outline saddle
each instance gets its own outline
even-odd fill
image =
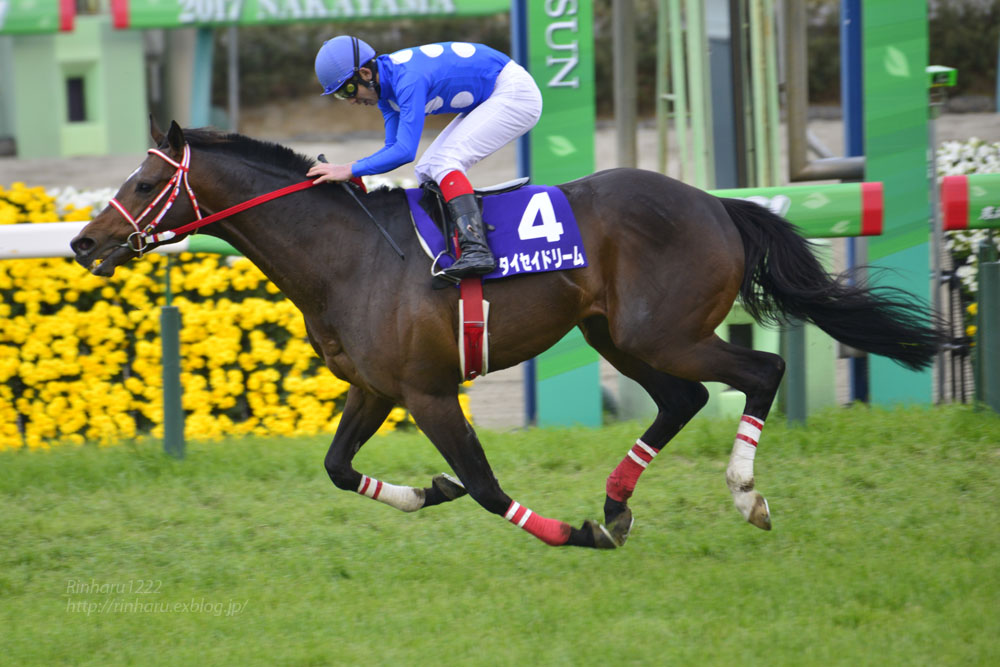
[[[438,184],[433,180],[420,184],[422,195],[419,203],[441,231],[446,239],[454,238],[453,222],[447,212],[444,197]],[[502,194],[517,190],[530,182],[530,177],[522,177],[494,185],[475,189],[474,194],[481,213],[483,208],[483,196]],[[495,227],[484,219],[484,225],[487,231],[494,231]]]
[[[442,272],[432,278],[432,288],[437,289],[460,283],[459,320],[458,329],[460,364],[464,380],[470,380],[488,372],[488,339],[487,328],[489,304],[482,296],[482,276],[470,277],[461,280],[455,279]],[[447,246],[454,255],[458,256],[458,239],[453,220],[448,214],[443,195],[438,184],[432,180],[420,186],[422,191],[419,203],[442,233]],[[490,194],[499,194],[515,190],[528,183],[529,179],[525,177],[486,188],[473,190],[481,213],[483,196]],[[490,231],[496,229],[484,220],[484,227]]]

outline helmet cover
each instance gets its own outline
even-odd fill
[[[376,56],[375,51],[369,44],[355,37],[346,35],[340,35],[324,42],[315,59],[315,69],[317,77],[324,90],[322,94],[327,95],[333,93],[357,73],[358,68]]]

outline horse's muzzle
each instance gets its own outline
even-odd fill
[[[126,244],[118,244],[109,239],[100,243],[93,238],[82,233],[70,242],[70,247],[74,254],[75,261],[95,275],[109,277],[113,275],[117,267],[137,254]]]
[[[70,243],[70,247],[75,255],[76,261],[83,263],[84,259],[89,256],[97,244],[93,239],[87,236],[77,235]]]

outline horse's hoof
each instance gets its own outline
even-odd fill
[[[733,499],[735,505],[745,519],[753,525],[764,530],[771,530],[771,523],[769,509],[767,502],[763,496],[757,491],[753,490],[751,485],[751,490],[741,490],[733,491]]]
[[[594,543],[594,547],[598,549],[615,549],[620,545],[616,543],[614,538],[605,526],[593,520],[586,520],[584,524],[584,528],[589,529],[593,537]]]
[[[461,497],[467,494],[467,491],[459,480],[445,473],[441,473],[432,478],[432,485],[439,491],[450,501]]]
[[[757,492],[754,502],[754,504],[750,511],[747,521],[753,525],[766,531],[770,531],[772,527],[768,504],[765,498]]]
[[[626,507],[624,511],[618,514],[613,520],[608,523],[607,529],[615,543],[619,547],[625,543],[629,536],[632,527],[634,523],[634,519],[630,508]]]

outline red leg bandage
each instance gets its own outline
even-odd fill
[[[625,502],[631,497],[638,479],[643,471],[656,455],[659,450],[652,448],[639,439],[626,456],[607,479],[606,492],[609,497],[618,502]]]
[[[450,172],[441,179],[440,184],[441,191],[446,202],[451,200],[458,196],[465,194],[473,194],[474,191],[466,175],[460,171],[457,170]]]
[[[565,544],[568,540],[572,529],[568,524],[560,521],[543,517],[522,506],[518,503],[512,501],[505,518],[551,546],[557,546]]]

